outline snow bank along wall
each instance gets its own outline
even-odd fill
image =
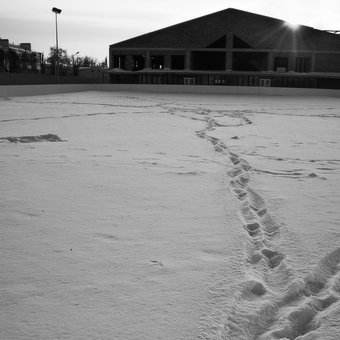
[[[128,84],[54,84],[52,85],[18,85],[0,86],[0,97],[28,96],[35,95],[45,95],[59,93],[90,91],[126,91],[149,92],[187,93],[222,94],[237,94],[260,95],[264,95],[315,96],[325,96],[340,97],[340,90],[301,88],[255,87],[225,86],[214,86],[168,85],[150,85]]]

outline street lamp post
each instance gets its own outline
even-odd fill
[[[72,63],[73,73],[76,77],[77,73],[78,58],[77,56],[76,63],[75,62],[74,57],[79,54],[79,51],[77,52],[73,55],[72,56]]]
[[[55,17],[56,33],[56,48],[55,73],[56,79],[58,83],[59,77],[59,57],[58,40],[58,34],[57,19],[57,15],[61,13],[62,11],[62,10],[55,7],[53,7],[51,11],[55,13]]]

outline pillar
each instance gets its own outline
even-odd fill
[[[268,54],[267,61],[267,71],[274,71],[274,59],[273,52],[269,52]]]
[[[316,53],[314,51],[311,56],[311,63],[310,72],[315,72],[316,57]]]
[[[233,33],[231,32],[226,32],[226,55],[225,66],[225,70],[230,71],[232,71],[233,67],[233,51],[232,53],[233,45]]]
[[[225,61],[225,70],[228,71],[232,71],[233,59],[233,54],[231,50],[227,50],[226,52]]]
[[[191,70],[191,51],[186,51],[185,64],[185,69],[187,70]]]
[[[145,63],[144,68],[145,69],[151,69],[151,56],[150,51],[146,51]]]

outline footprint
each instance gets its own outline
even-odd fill
[[[247,188],[247,189],[249,196],[249,202],[252,209],[258,212],[259,211],[263,211],[265,208],[265,203],[262,197],[250,188]]]
[[[271,237],[278,233],[279,229],[279,227],[278,225],[272,217],[266,212],[261,218],[261,223],[264,227],[264,229],[267,235]]]
[[[248,202],[244,202],[241,207],[240,209],[240,213],[242,217],[245,222],[245,224],[251,223],[255,220],[256,222],[256,218],[257,216],[255,213],[250,207]]]
[[[243,171],[241,167],[236,167],[231,170],[227,172],[227,175],[230,177],[234,178],[239,175],[242,174]]]
[[[277,267],[282,261],[285,257],[285,255],[279,252],[268,249],[264,248],[266,249],[262,249],[261,252],[267,259],[268,260],[268,264],[272,269]]]
[[[224,148],[219,144],[218,144],[214,146],[214,149],[215,151],[220,153],[224,151]]]
[[[231,162],[235,165],[239,164],[240,162],[240,158],[239,157],[231,156],[230,159]]]
[[[231,189],[233,193],[239,200],[243,201],[247,196],[247,192],[246,192],[243,190],[239,188],[233,188]]]
[[[249,184],[250,179],[250,175],[248,173],[244,173],[240,175],[237,180],[241,185],[246,186],[247,186],[248,182]]]
[[[250,164],[246,161],[244,159],[240,159],[240,164],[242,168],[246,171],[249,171],[251,168]]]
[[[244,226],[244,227],[250,236],[252,237],[257,236],[260,230],[260,224],[257,222],[252,222],[254,223],[249,223],[245,225]]]
[[[309,275],[305,277],[304,281],[305,285],[305,295],[314,295],[320,292],[323,288],[329,281],[332,276],[339,272],[340,268],[339,269],[340,257],[340,247],[330,253],[326,255],[322,258],[318,264],[314,269]],[[340,284],[339,282],[335,284]]]
[[[264,284],[256,280],[247,281],[243,289],[243,296],[246,297],[251,297],[251,295],[254,296],[259,297],[264,295],[267,293],[267,289],[265,288]]]
[[[268,209],[264,208],[258,211],[257,212],[258,216],[261,217],[263,217],[266,213],[267,215],[267,210]]]

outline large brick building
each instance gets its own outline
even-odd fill
[[[230,8],[117,43],[110,45],[110,58],[111,82],[116,83],[218,85],[295,87],[340,88],[340,35],[304,26],[293,27],[281,20]]]

